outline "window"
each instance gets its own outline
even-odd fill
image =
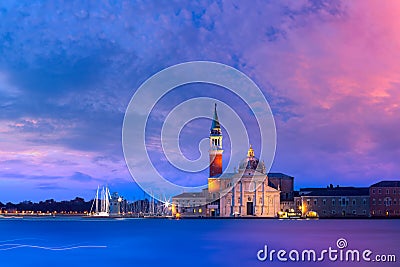
[[[354,199],[353,198],[352,205],[356,205],[356,200]]]
[[[326,212],[327,211],[323,210],[323,214],[326,214]]]
[[[332,199],[332,206],[335,206],[335,199]]]
[[[241,200],[240,196],[239,198],[238,196],[238,204],[240,204]]]
[[[365,215],[366,214],[366,210],[363,210],[363,214]]]
[[[309,207],[310,203],[310,199],[307,199],[307,204]]]
[[[356,215],[356,210],[353,210],[352,213],[354,215]]]
[[[336,211],[334,210],[332,210],[332,214],[336,214]]]
[[[375,194],[375,189],[372,189],[372,194]]]
[[[202,209],[201,208],[197,211],[200,213],[202,213]]]
[[[392,201],[390,197],[386,197],[388,198],[385,198],[384,203],[385,201],[386,206],[391,206],[392,202]]]
[[[314,205],[317,205],[317,199],[314,199]]]
[[[397,200],[395,198],[393,201],[394,206],[395,205],[397,204]]]
[[[326,203],[326,199],[323,199],[323,204],[325,207]]]
[[[378,189],[378,193],[381,194],[381,189]]]
[[[382,200],[380,199],[378,199],[378,205],[381,205],[382,204]]]
[[[389,194],[389,189],[387,189],[386,192],[386,194]]]
[[[376,205],[376,199],[373,199],[372,202],[373,205]]]
[[[394,188],[393,193],[394,194],[396,194],[396,190]]]
[[[259,203],[260,204],[264,203],[263,202],[262,198],[260,196]]]
[[[363,199],[363,205],[366,205],[366,199]]]

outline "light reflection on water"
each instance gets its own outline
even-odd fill
[[[204,220],[131,219],[119,220],[106,220],[71,218],[25,219],[0,219],[0,248],[7,244],[18,244],[24,246],[9,250],[0,250],[1,266],[115,266],[119,265],[128,266],[400,266],[399,262],[400,220],[272,220],[250,219],[226,220],[222,219]],[[284,262],[275,261],[258,262],[256,253],[267,244],[269,249],[301,250],[312,249],[319,251],[330,246],[336,249],[336,240],[344,237],[348,243],[348,249],[370,249],[376,254],[396,254],[397,263],[335,262]],[[47,250],[42,248],[75,248],[66,250]]]

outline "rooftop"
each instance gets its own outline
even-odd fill
[[[281,173],[277,173],[271,172],[266,175],[270,178],[274,178],[289,179],[294,179],[294,177]]]
[[[174,198],[205,198],[204,194],[202,193],[204,192],[185,192],[173,197]]]
[[[369,188],[365,187],[329,187],[327,188],[304,188],[300,189],[300,195],[311,196],[368,196],[369,194]]]
[[[380,182],[379,182],[375,184],[371,185],[371,187],[400,187],[400,181],[382,181]]]

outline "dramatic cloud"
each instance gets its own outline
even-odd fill
[[[306,0],[270,2],[260,1],[200,1],[183,4],[177,1],[157,2],[98,1],[94,3],[75,1],[62,2],[4,1],[0,5],[0,191],[14,192],[3,196],[0,200],[38,198],[73,198],[77,194],[91,198],[91,191],[102,183],[115,184],[115,189],[132,195],[137,188],[132,182],[124,162],[121,144],[121,132],[124,113],[131,97],[140,84],[156,72],[170,65],[193,60],[211,60],[234,66],[249,76],[261,87],[273,110],[277,125],[278,142],[276,159],[272,169],[295,176],[297,186],[322,185],[333,183],[366,186],[378,180],[396,178],[400,170],[397,160],[400,156],[400,138],[398,134],[400,117],[400,33],[398,29],[399,1],[340,1]],[[200,140],[208,135],[208,126],[202,131],[193,125],[183,132],[183,151],[189,158],[199,156],[198,145],[186,144],[192,140]],[[184,94],[170,94],[163,103],[178,103],[185,99],[204,95],[225,98],[221,95],[188,90]],[[162,155],[152,155],[161,171],[179,181],[186,177],[164,164]],[[161,119],[171,106],[167,104],[154,111],[154,124],[148,128],[156,131]],[[153,149],[159,148],[158,139],[154,136]]]

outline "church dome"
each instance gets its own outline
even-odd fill
[[[254,156],[254,151],[251,145],[248,151],[247,156],[247,157],[240,162],[239,167],[239,171],[252,170],[254,170],[263,173],[265,172],[265,165],[264,163],[259,161],[259,159]]]

